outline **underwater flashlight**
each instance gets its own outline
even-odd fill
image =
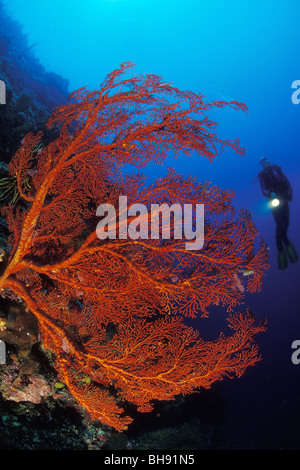
[[[280,202],[279,199],[275,198],[274,197],[271,201],[271,207],[275,207],[279,206]]]

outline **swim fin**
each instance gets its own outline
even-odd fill
[[[286,253],[284,250],[278,250],[277,252],[277,256],[278,268],[281,270],[283,270],[287,268],[288,266],[288,261]]]
[[[286,247],[286,251],[289,259],[291,263],[294,263],[298,261],[298,256],[297,252],[295,248],[291,242],[290,241]]]

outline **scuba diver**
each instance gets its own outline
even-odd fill
[[[271,163],[267,158],[262,157],[259,162],[263,168],[258,175],[258,177],[263,195],[269,199],[272,212],[276,225],[276,236],[277,256],[278,268],[282,270],[287,268],[289,259],[291,263],[297,262],[298,258],[296,250],[288,238],[287,233],[289,225],[289,202],[291,202],[293,197],[293,190],[287,178],[279,166]]]

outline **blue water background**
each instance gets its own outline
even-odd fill
[[[282,167],[294,189],[294,199],[291,205],[290,237],[300,252],[299,234],[300,174],[299,143],[300,106],[292,103],[292,82],[300,79],[299,61],[300,45],[299,22],[300,2],[296,0],[255,1],[215,0],[87,0],[83,1],[33,0],[10,0],[6,6],[7,12],[22,24],[33,51],[48,70],[57,73],[70,80],[70,90],[85,86],[96,88],[108,73],[125,61],[136,63],[134,73],[157,74],[178,88],[202,93],[209,99],[235,100],[243,102],[248,106],[248,115],[229,109],[217,110],[210,115],[220,123],[218,131],[223,138],[239,138],[246,151],[246,157],[237,156],[230,148],[211,163],[196,156],[188,159],[183,156],[174,161],[172,155],[162,168],[151,164],[145,171],[150,181],[166,172],[167,167],[174,166],[178,172],[196,175],[200,180],[210,181],[224,188],[232,188],[236,194],[234,206],[251,210],[258,229],[269,245],[271,267],[266,276],[262,292],[246,297],[246,302],[259,320],[268,317],[268,332],[257,337],[264,361],[248,371],[242,379],[222,383],[222,391],[227,407],[227,431],[238,448],[300,448],[300,367],[291,363],[291,343],[300,337],[300,262],[281,272],[276,267],[275,225],[258,185],[252,183],[259,170],[259,157],[264,156]],[[207,334],[215,335],[221,326],[225,328],[223,319],[217,314],[199,325]]]

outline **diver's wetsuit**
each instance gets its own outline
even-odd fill
[[[293,191],[291,186],[287,178],[282,171],[280,166],[273,164],[261,171],[258,175],[263,195],[271,199],[274,192],[276,196],[279,199],[280,203],[277,207],[272,207],[272,211],[276,224],[276,244],[279,256],[284,253],[284,247],[291,247],[291,257],[288,249],[288,254],[291,262],[296,262],[297,255],[292,255],[293,248],[288,238],[287,233],[289,225],[289,202],[292,201]],[[288,266],[284,259],[279,269],[284,269]]]
[[[279,250],[283,250],[283,243],[288,244],[288,240],[287,233],[289,225],[289,206],[288,201],[292,201],[292,190],[291,185],[279,166],[274,164],[270,166],[270,168],[262,170],[258,175],[262,191],[266,197],[271,198],[271,193],[275,193],[280,202],[280,204],[276,207],[272,208],[272,212],[276,223],[276,243]]]

